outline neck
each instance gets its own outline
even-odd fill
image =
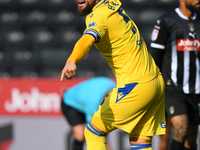
[[[194,13],[192,12],[186,7],[184,2],[180,2],[180,7],[179,8],[182,14],[190,19],[192,19],[194,15]]]
[[[96,5],[99,1],[101,0],[96,0]]]

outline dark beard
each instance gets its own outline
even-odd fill
[[[93,7],[96,5],[96,1],[94,1],[91,5],[87,4],[87,6],[83,9],[79,9],[78,7],[78,14],[82,17],[86,16],[87,15],[92,12]]]
[[[93,7],[92,7],[88,5],[83,9],[79,9],[78,7],[78,14],[82,17],[86,16],[87,14],[91,13]]]
[[[189,5],[186,4],[186,7],[193,13],[195,13],[200,14],[200,7],[198,10],[195,6]]]

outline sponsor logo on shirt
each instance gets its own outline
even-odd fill
[[[118,92],[117,96],[116,103],[118,102],[131,92],[133,89],[138,83],[134,82],[136,83],[126,84],[124,88],[118,88]]]
[[[122,99],[120,98],[124,97],[124,95],[121,91],[119,94],[118,92],[118,99]]]
[[[142,36],[140,40],[137,40],[137,45],[141,46],[140,45],[142,44],[143,40]]]
[[[97,25],[96,22],[93,22],[89,23],[88,27],[92,27]]]
[[[166,128],[166,123],[164,122],[161,123],[161,128]]]
[[[92,13],[90,16],[90,18],[92,18],[94,14]]]
[[[178,39],[177,42],[177,51],[200,51],[200,40],[190,39]]]
[[[196,32],[193,33],[189,32],[189,36],[193,38],[194,40],[195,38]]]
[[[157,24],[160,25],[161,20],[157,20]]]

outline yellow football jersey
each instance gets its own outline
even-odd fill
[[[151,56],[148,52],[144,39],[142,38],[136,25],[126,13],[121,6],[121,2],[118,0],[100,0],[95,6],[90,14],[86,18],[86,28],[83,34],[88,34],[92,35],[95,39],[95,47],[99,50],[106,60],[111,68],[113,72],[116,77],[118,87],[123,87],[127,84],[136,82],[139,83],[146,82],[154,78],[158,74],[159,70]]]

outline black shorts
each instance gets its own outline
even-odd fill
[[[78,111],[70,106],[66,105],[63,101],[63,99],[61,103],[61,108],[64,116],[71,126],[74,126],[80,124],[84,124],[86,122],[85,118],[85,114],[82,113]]]
[[[167,114],[171,119],[173,116],[185,114],[188,116],[190,126],[191,125],[196,125],[200,124],[200,110],[199,112],[200,106],[200,94],[184,94],[184,93],[174,89],[172,90],[166,89],[165,96],[165,105]]]

